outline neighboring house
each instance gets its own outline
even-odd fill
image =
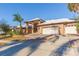
[[[36,18],[31,21],[26,22],[27,26],[26,33],[35,33],[48,34],[58,34],[62,35],[69,34],[78,34],[77,31],[76,26],[76,22],[77,21],[66,18],[56,19],[54,19],[46,21],[43,21],[43,20],[39,18]]]
[[[22,25],[22,33],[25,34],[26,34],[26,26],[24,25]],[[20,26],[16,26],[15,29],[16,31],[20,31]]]

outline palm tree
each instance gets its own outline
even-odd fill
[[[79,34],[79,3],[69,3],[68,5],[68,9],[72,12],[77,13],[76,22],[77,20],[76,27]]]
[[[71,11],[75,12],[75,13],[79,12],[79,3],[69,3],[68,5],[68,9]]]
[[[22,23],[23,19],[20,14],[15,14],[13,15],[14,17],[14,21],[15,21],[19,22],[20,28],[20,34],[22,34]]]

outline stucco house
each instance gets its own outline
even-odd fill
[[[26,31],[26,33],[34,33],[47,34],[57,34],[61,35],[70,34],[79,34],[77,32],[76,25],[76,21],[72,19],[65,18],[57,19],[47,20],[45,21],[39,18],[36,18],[30,21],[26,22],[25,22],[27,26]]]

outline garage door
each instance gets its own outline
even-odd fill
[[[49,27],[51,28],[43,28],[42,33],[43,34],[59,34],[58,29],[58,27],[51,27],[53,28]]]
[[[67,27],[69,26],[65,27],[65,34],[77,34],[76,27],[74,26]]]

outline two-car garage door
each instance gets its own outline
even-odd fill
[[[43,28],[42,30],[42,34],[59,34],[58,27],[50,27],[46,28]]]
[[[48,28],[43,28],[42,30],[42,34],[59,34],[59,28],[57,27],[46,27]],[[77,31],[76,26],[65,26],[64,29],[65,29],[63,34],[77,34]],[[60,34],[61,34],[61,33],[60,32]]]

